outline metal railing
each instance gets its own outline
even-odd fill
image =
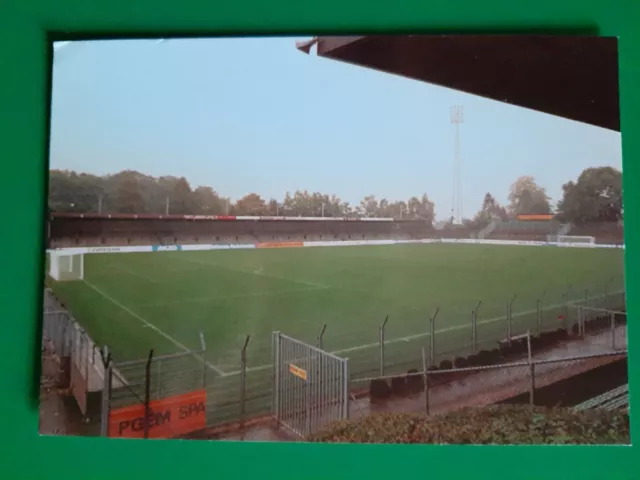
[[[576,325],[579,335],[584,336],[591,330],[597,330],[597,327],[590,328],[590,323],[599,322],[601,327],[607,324],[610,333],[611,343],[611,347],[614,351],[618,346],[618,344],[623,343],[626,345],[626,329],[622,329],[622,335],[618,335],[618,327],[626,322],[626,312],[622,311],[590,306],[586,303],[582,305],[574,305],[570,307],[577,311],[577,320]]]
[[[429,370],[425,349],[422,350],[422,370],[394,375],[375,376],[350,380],[352,386],[378,381],[392,381],[400,378],[407,380],[411,378],[421,378],[425,404],[424,409],[426,414],[431,414],[431,404],[430,397],[433,389],[430,385],[432,377],[456,374],[485,372],[495,370],[503,370],[520,368],[528,371],[522,378],[528,378],[529,386],[527,390],[528,396],[530,405],[535,405],[536,381],[536,374],[546,374],[540,371],[539,367],[561,363],[579,362],[594,359],[610,357],[627,357],[627,350],[622,350],[545,359],[533,359],[529,340],[528,356],[527,360],[499,364],[442,369]],[[620,402],[625,403],[618,394],[608,405],[616,405]],[[594,399],[593,404],[598,402]]]
[[[592,398],[574,407],[574,411],[579,411],[597,408],[604,409],[609,411],[627,407],[629,406],[628,383]]]

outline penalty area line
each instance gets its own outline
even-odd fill
[[[86,280],[82,280],[87,286],[122,310],[142,323],[145,327],[149,328],[179,348],[186,352],[191,352],[188,348],[166,333],[112,297],[97,287]],[[211,363],[205,360],[197,354],[191,353],[194,357],[204,364],[218,375],[222,377],[228,376],[228,373],[225,372]]]

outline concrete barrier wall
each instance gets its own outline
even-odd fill
[[[519,241],[476,239],[457,239],[447,238],[437,239],[430,238],[414,240],[356,240],[334,241],[284,242],[248,244],[221,244],[172,245],[124,246],[94,247],[77,247],[52,249],[48,251],[64,254],[133,253],[173,251],[196,251],[242,249],[267,248],[313,247],[336,247],[408,244],[432,244],[436,243],[449,244],[465,244],[515,246],[538,246],[572,248],[610,248],[625,249],[624,245],[604,244],[566,243],[535,241]]]

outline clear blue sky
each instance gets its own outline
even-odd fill
[[[54,58],[51,151],[51,167],[104,174],[130,169],[153,175],[185,176],[192,186],[210,185],[222,195],[236,199],[250,192],[280,199],[297,189],[334,193],[356,205],[367,193],[395,201],[426,192],[435,203],[438,219],[451,215],[453,171],[453,128],[450,122],[450,105],[463,104],[465,121],[461,128],[461,149],[464,217],[471,217],[479,208],[487,190],[505,205],[511,183],[520,175],[533,175],[555,202],[561,198],[561,184],[576,178],[585,167],[607,165],[621,168],[621,134],[400,77],[300,53],[291,37],[267,39],[223,39],[74,42],[57,49]]]

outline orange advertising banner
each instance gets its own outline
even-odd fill
[[[304,247],[304,242],[267,242],[261,243],[256,244],[256,248],[283,248],[300,247]]]
[[[517,219],[523,221],[546,221],[551,220],[555,217],[551,214],[523,214],[517,216]]]
[[[164,439],[177,437],[206,427],[206,391],[205,389],[149,402],[150,408],[148,438]],[[145,409],[143,404],[137,404],[128,407],[112,410],[109,416],[109,437],[118,438],[144,438],[144,423]]]

